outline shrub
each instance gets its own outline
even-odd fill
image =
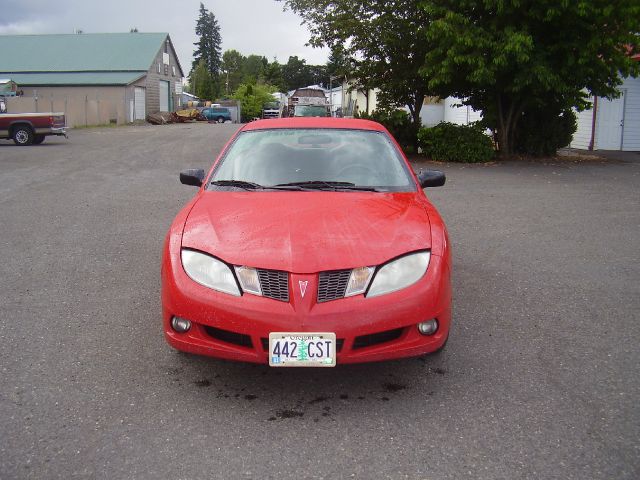
[[[555,155],[558,149],[569,144],[577,128],[576,115],[571,109],[559,113],[555,108],[543,108],[525,112],[519,122],[514,144],[514,151],[523,154],[535,156],[544,156]]]
[[[357,118],[372,120],[380,123],[385,126],[405,151],[413,151],[416,144],[417,134],[419,126],[415,126],[412,122],[410,115],[406,111],[394,109],[395,110],[377,110],[368,115],[366,112],[359,113],[354,116]]]
[[[269,85],[261,84],[251,85],[253,84],[240,84],[232,96],[235,99],[240,100],[241,104],[242,121],[246,122],[262,116],[262,108],[265,103],[273,101],[273,96],[270,94],[275,91],[275,87]]]
[[[440,161],[473,163],[490,161],[495,155],[492,139],[484,133],[480,125],[461,125],[445,122],[430,128],[421,128],[418,133],[418,144],[426,155],[434,160]]]

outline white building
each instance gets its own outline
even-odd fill
[[[625,79],[623,83],[619,88],[621,94],[619,98],[611,100],[599,97],[591,98],[592,108],[578,113],[577,130],[570,145],[573,148],[599,150],[609,150],[640,151],[640,78],[629,78]]]

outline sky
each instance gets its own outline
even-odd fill
[[[190,70],[196,36],[194,30],[201,0],[1,0],[0,35],[20,34],[72,33],[79,28],[86,33],[127,32],[135,26],[140,32],[169,32],[185,74]],[[280,63],[286,63],[290,55],[306,59],[308,64],[325,64],[329,54],[328,49],[316,49],[305,46],[309,38],[309,32],[301,23],[301,19],[290,11],[283,11],[283,3],[272,0],[203,0],[205,7],[215,15],[221,27],[222,50],[235,49],[244,55],[255,54],[266,56],[271,62],[275,56]]]

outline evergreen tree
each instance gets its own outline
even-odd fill
[[[308,357],[307,350],[308,346],[305,340],[301,340],[298,344],[298,352],[299,350],[298,356],[299,360],[303,361],[308,359]]]
[[[191,73],[190,84],[190,88],[193,94],[202,99],[212,99],[216,97],[213,91],[213,81],[210,74],[207,69],[204,59],[202,59]]]
[[[201,2],[199,14],[195,30],[196,34],[199,38],[198,42],[193,44],[197,47],[194,53],[194,58],[192,66],[192,73],[196,68],[202,59],[212,80],[212,85],[211,90],[212,94],[211,99],[213,99],[219,95],[220,91],[220,73],[222,64],[221,53],[221,38],[220,27],[213,13],[208,11]]]

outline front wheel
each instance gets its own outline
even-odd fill
[[[225,120],[224,117],[218,117],[217,120],[218,123],[224,123]]]
[[[13,135],[13,139],[15,144],[20,146],[24,146],[32,144],[34,140],[34,134],[32,129],[28,126],[19,126],[14,129]]]
[[[45,140],[45,136],[43,135],[35,135],[33,142],[35,144],[40,144]]]

